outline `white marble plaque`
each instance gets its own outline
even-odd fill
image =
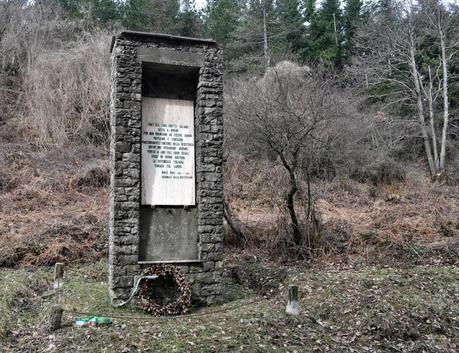
[[[195,205],[195,164],[194,131],[194,102],[190,100],[167,99],[142,97],[142,139],[141,162],[141,205],[182,205],[186,206]]]

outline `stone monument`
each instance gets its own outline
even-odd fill
[[[111,172],[109,259],[109,289],[112,303],[117,304],[127,299],[131,294],[134,282],[145,267],[154,264],[172,264],[185,274],[192,289],[192,299],[196,302],[211,304],[219,300],[222,290],[223,186],[222,162],[223,156],[223,101],[222,52],[213,40],[201,39],[151,33],[123,31],[112,39],[111,142],[110,158]]]

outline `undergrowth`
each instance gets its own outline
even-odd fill
[[[407,166],[403,176],[394,176],[388,181],[390,173],[386,173],[384,178],[363,183],[346,177],[338,177],[331,181],[315,181],[311,183],[311,203],[314,208],[320,232],[320,248],[312,252],[315,258],[333,262],[379,264],[413,264],[440,263],[453,264],[459,262],[459,207],[456,201],[459,196],[459,186],[433,183],[415,167]],[[233,221],[245,236],[242,242],[229,226],[226,230],[226,242],[237,249],[242,249],[260,258],[273,259],[285,262],[296,261],[295,252],[290,250],[293,240],[290,230],[289,217],[285,210],[285,201],[279,186],[286,183],[285,176],[276,169],[260,164],[250,165],[242,158],[227,175],[225,190]],[[296,201],[300,224],[306,229],[308,194],[300,193]]]
[[[0,266],[9,266],[52,265],[56,262],[91,261],[99,258],[106,253],[108,234],[106,226],[108,214],[108,189],[109,175],[105,153],[99,149],[88,147],[73,147],[58,151],[38,151],[28,146],[19,151],[11,144],[0,144],[0,150],[6,157],[0,164],[0,172],[6,173],[10,178],[0,194]]]

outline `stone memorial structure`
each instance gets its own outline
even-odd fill
[[[221,270],[222,265],[223,209],[222,152],[223,136],[223,106],[222,53],[214,41],[151,33],[123,31],[112,39],[111,141],[111,174],[109,260],[109,287],[112,304],[120,303],[130,296],[135,281],[145,267],[154,264],[172,264],[185,274],[192,289],[192,300],[210,305],[219,300],[222,291]]]

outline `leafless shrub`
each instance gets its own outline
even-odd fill
[[[62,10],[57,2],[51,1],[32,2],[21,0],[9,0],[0,2],[1,17],[0,22],[0,67],[1,71],[15,72],[19,74],[25,73],[26,69],[33,66],[38,55],[43,51],[64,49],[72,46],[72,43],[90,36],[93,29],[89,23],[81,21],[70,21],[64,18]]]
[[[5,109],[4,116],[11,112],[13,103],[17,103],[16,116],[20,118],[20,127],[27,138],[36,137],[36,141],[39,145],[64,144],[75,141],[82,143],[100,143],[107,140],[109,84],[108,46],[110,41],[108,35],[92,28],[90,24],[80,21],[70,21],[64,18],[58,4],[52,1],[30,3],[19,0],[9,0],[0,3],[0,63],[0,96],[2,101],[8,98],[8,105],[1,104]]]
[[[14,113],[18,96],[20,92],[19,83],[13,76],[0,70],[0,126],[4,124],[6,120],[14,116]]]
[[[278,239],[274,241],[276,247],[294,249],[300,257],[307,257],[301,249],[306,248],[310,251],[321,247],[320,223],[310,191],[302,194],[300,189],[309,184],[311,173],[321,169],[325,160],[335,162],[326,150],[340,138],[339,120],[347,121],[352,114],[352,106],[334,85],[333,79],[322,69],[313,73],[310,69],[288,62],[281,62],[273,68],[269,69],[262,78],[249,81],[237,81],[230,86],[227,102],[227,120],[228,132],[227,147],[236,158],[249,160],[248,169],[260,168],[261,173],[256,173],[256,179],[262,179],[262,175],[269,174],[268,184],[276,180],[272,188],[268,191],[264,184],[263,192],[274,192],[267,196],[279,202],[278,209],[287,211],[289,220],[282,229],[289,229],[290,238],[284,236],[285,246],[280,246]],[[299,210],[306,210],[302,214]]]
[[[369,165],[366,169],[367,178],[373,185],[377,185],[383,183],[388,184],[403,181],[405,177],[405,173],[401,165],[398,163],[389,159],[386,159],[381,161],[376,161]]]
[[[54,50],[44,51],[36,58],[35,65],[27,70],[24,82],[27,109],[22,121],[23,126],[36,136],[40,144],[45,145],[55,143],[61,145],[73,141],[96,143],[104,142],[108,137],[108,127],[109,123],[108,112],[110,82],[109,73],[108,50],[109,40],[108,36],[98,33],[88,40],[76,41],[71,48],[58,51]]]
[[[225,168],[225,195],[230,212],[229,216],[235,219],[243,231],[244,241],[239,243],[234,232],[229,226],[227,238],[233,245],[237,243],[254,252],[281,258],[291,258],[293,254],[300,257],[327,252],[330,247],[326,242],[322,219],[316,203],[315,181],[332,179],[365,181],[376,178],[378,183],[394,184],[404,178],[403,168],[389,156],[405,137],[398,133],[400,126],[397,120],[385,113],[359,112],[359,96],[350,89],[341,89],[333,74],[319,68],[313,70],[283,61],[262,78],[242,81],[235,80],[227,83],[226,111]],[[291,236],[296,228],[300,229],[300,239]],[[308,135],[299,137],[298,132],[309,130]],[[253,213],[257,209],[264,210],[258,215]],[[292,208],[297,219],[292,221]]]
[[[108,165],[105,161],[104,163],[91,164],[79,173],[72,179],[71,184],[75,189],[80,190],[91,188],[104,187],[109,185],[110,179],[109,169]]]
[[[21,7],[21,1],[1,1],[0,4],[0,87],[0,124],[12,117],[17,100],[20,94],[20,80],[18,76],[18,71],[19,67],[18,62],[13,45],[13,43],[15,47],[18,43],[12,40],[11,35],[13,24],[20,18],[23,11]]]
[[[9,191],[13,189],[17,186],[17,181],[13,176],[6,173],[2,170],[0,170],[0,190],[3,191]]]

